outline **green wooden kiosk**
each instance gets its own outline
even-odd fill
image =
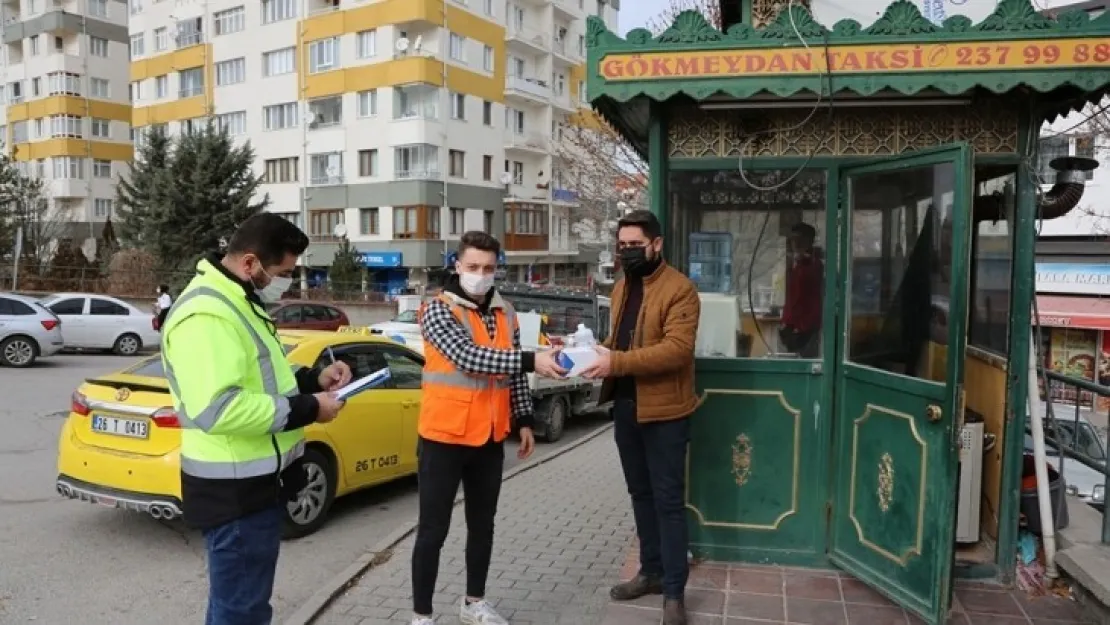
[[[709,560],[843,568],[935,624],[948,612],[953,576],[1012,578],[1015,568],[1027,393],[1036,224],[1076,207],[1095,161],[1077,158],[1056,159],[1048,170],[1036,160],[1041,123],[1098,103],[1110,87],[1110,13],[1095,18],[1081,11],[1045,16],[1027,0],[999,0],[992,13],[975,22],[959,14],[938,22],[927,20],[912,1],[897,0],[871,25],[847,19],[819,24],[803,0],[720,0],[723,31],[690,10],[659,35],[637,28],[621,39],[596,18],[589,19],[587,90],[596,113],[650,162],[650,205],[663,221],[668,261],[687,272],[704,293],[696,382],[704,401],[692,420],[687,497],[693,552]],[[983,457],[978,541],[956,543],[960,437],[968,423],[980,423],[995,443]],[[818,263],[824,286],[798,294],[787,241],[799,222],[817,231],[807,263]],[[811,348],[789,352],[779,330],[803,317],[819,324]]]

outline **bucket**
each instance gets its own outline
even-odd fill
[[[1054,519],[1055,531],[1067,528],[1069,523],[1069,516],[1065,499],[1066,486],[1058,471],[1050,465],[1046,467],[1049,480],[1049,494]],[[1025,516],[1028,529],[1038,536],[1042,534],[1042,530],[1039,506],[1039,497],[1036,486],[1023,488],[1021,492],[1020,512]],[[1034,457],[1030,454],[1025,454],[1023,460],[1023,479],[1035,476],[1035,466]]]

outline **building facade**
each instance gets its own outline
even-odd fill
[[[314,241],[304,259],[307,267],[327,268],[344,233],[359,250],[373,286],[390,290],[432,283],[459,235],[472,228],[492,232],[505,242],[509,265],[530,266],[580,262],[570,228],[569,210],[577,198],[560,184],[555,145],[566,119],[584,106],[585,17],[598,13],[614,24],[619,4],[614,0],[398,0],[351,2],[345,0],[169,1],[142,1],[130,19],[131,87],[136,138],[157,123],[174,133],[202,122],[210,112],[234,136],[251,142],[272,210],[301,225]]]
[[[134,154],[130,136],[131,106],[128,97],[128,4],[114,0],[4,0],[0,5],[3,27],[2,76],[0,80],[0,101],[3,112],[0,129],[5,148],[24,174],[41,178],[49,212],[46,218],[59,226],[50,236],[70,238],[79,243],[98,238],[114,208],[116,181]]]

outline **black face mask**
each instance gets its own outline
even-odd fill
[[[657,258],[648,259],[646,247],[628,247],[620,250],[619,255],[620,255],[621,267],[628,276],[635,277],[644,277],[651,274],[656,268],[659,262]]]

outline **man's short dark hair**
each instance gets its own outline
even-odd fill
[[[812,226],[803,222],[795,223],[791,228],[791,233],[802,236],[812,241],[816,239],[816,229]]]
[[[485,252],[492,252],[499,257],[501,250],[501,245],[499,241],[490,234],[482,231],[468,231],[461,236],[457,251],[460,257],[469,249],[476,249]]]
[[[229,255],[240,255],[250,253],[256,255],[264,266],[273,266],[281,264],[285,259],[286,255],[301,256],[309,246],[309,238],[303,231],[290,221],[274,213],[262,212],[252,216],[242,223],[231,237],[226,250]]]
[[[641,229],[646,237],[652,240],[662,235],[662,227],[656,215],[648,210],[639,209],[631,211],[620,218],[618,222],[618,229],[626,227],[637,227]]]

